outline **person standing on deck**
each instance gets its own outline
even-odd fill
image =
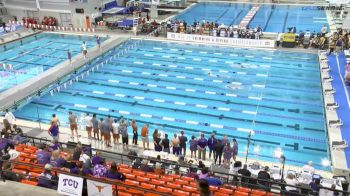
[[[12,112],[11,112],[7,109],[6,108],[5,118],[9,123],[11,126],[13,122],[14,123],[15,120],[16,122],[16,119]]]
[[[100,140],[99,137],[99,124],[98,120],[95,113],[94,115],[93,113],[93,117],[91,121],[93,126],[93,138],[99,140]]]
[[[90,114],[88,113],[86,113],[85,120],[86,130],[88,134],[88,139],[91,139],[92,123],[92,117],[88,115]]]
[[[75,132],[77,137],[78,137],[78,133],[77,130],[78,132],[77,120],[77,116],[71,111],[69,111],[69,115],[68,118],[70,126],[72,136],[71,134],[71,137],[73,140],[74,136],[74,130]]]
[[[132,143],[135,145],[137,145],[138,137],[138,129],[135,119],[132,119],[132,123],[133,137]]]
[[[85,59],[86,59],[87,51],[87,46],[84,40],[83,43],[81,47],[82,47],[82,51],[84,58]]]
[[[67,51],[67,59],[68,59],[70,64],[72,64],[71,55],[71,53],[69,49]]]
[[[97,34],[96,39],[96,40],[99,50],[101,50],[101,45],[100,38]]]

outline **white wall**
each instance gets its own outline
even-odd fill
[[[94,20],[92,17],[92,15],[100,11],[98,9],[100,6],[101,8],[102,0],[89,0],[88,3],[83,3],[75,2],[70,4],[72,16],[72,23],[74,27],[85,27],[86,25],[86,16],[89,16],[91,22],[95,21]],[[84,14],[80,14],[76,13],[76,8],[80,9],[84,9]]]

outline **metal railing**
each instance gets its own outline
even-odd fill
[[[238,174],[228,173],[216,171],[210,171],[213,177],[220,178],[223,183],[227,185],[231,185],[247,187],[249,188],[262,190],[267,192],[282,193],[287,192],[284,187],[291,187],[296,188],[300,192],[293,192],[294,195],[308,195],[313,193],[309,186],[298,186],[290,185],[285,183],[280,180],[266,180],[260,179],[253,177],[243,176]],[[180,172],[186,170],[189,171],[194,169],[197,170],[199,166],[194,164],[188,163],[180,164],[177,162],[166,160],[161,160],[153,158],[145,157],[140,158],[151,162],[156,162],[168,166],[166,170],[168,174],[175,173],[181,175],[186,175],[186,173]],[[116,162],[122,164],[131,164],[133,160],[137,159],[141,156],[136,156],[123,153],[114,152],[93,148],[90,145],[91,151],[97,151],[101,152],[102,157]],[[50,140],[43,138],[39,138],[35,137],[27,136],[31,141],[30,143],[34,145],[45,142],[50,142]],[[341,190],[331,189],[333,188],[321,187],[324,189],[335,192],[339,193],[342,195],[350,195],[350,192]],[[76,143],[70,143],[58,142],[62,146],[66,146],[66,148],[61,149],[73,149]],[[267,184],[270,186],[265,186],[262,184]],[[180,171],[180,168],[184,168],[183,169]]]

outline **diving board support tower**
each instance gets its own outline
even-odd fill
[[[158,6],[160,2],[160,0],[151,0],[150,11],[150,15],[151,19],[157,18],[158,16]]]

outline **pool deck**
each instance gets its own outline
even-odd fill
[[[113,36],[108,39],[101,44],[101,50],[96,46],[88,50],[88,54],[86,59],[80,54],[72,58],[72,63],[70,64],[68,60],[61,63],[39,75],[28,80],[27,81],[7,90],[0,93],[0,104],[1,108],[0,109],[4,109],[25,98],[31,95],[38,90],[54,82],[58,79],[66,75],[76,69],[82,66],[91,60],[99,56],[103,53],[114,47],[118,44],[126,40],[126,37]]]
[[[328,103],[336,102],[339,106],[339,108],[333,111],[327,112],[327,117],[330,116],[332,117],[327,120],[336,120],[341,119],[344,125],[334,128],[329,128],[328,131],[330,143],[333,141],[338,141],[345,140],[348,144],[350,140],[350,134],[349,130],[350,126],[350,118],[349,120],[350,112],[350,103],[349,99],[350,87],[345,84],[343,78],[345,72],[345,68],[347,60],[343,52],[338,55],[332,55],[328,56],[328,64],[332,70],[328,73],[324,73],[333,78],[333,81],[329,84],[328,88],[332,88],[335,90],[335,94],[332,97],[328,96],[330,99]],[[349,177],[350,159],[350,148],[346,148],[343,150],[337,150],[331,149],[332,159],[335,173],[344,175]]]
[[[123,151],[122,145],[118,144],[112,144],[112,147],[107,148],[100,142],[93,140],[89,140],[87,136],[87,132],[84,130],[78,130],[78,132],[81,136],[78,140],[75,136],[74,140],[70,138],[71,132],[67,125],[65,127],[60,125],[60,130],[59,141],[65,143],[69,141],[73,141],[76,142],[80,141],[84,144],[91,144],[94,148],[113,152],[124,153],[128,152]],[[14,122],[23,128],[24,133],[25,133],[29,136],[41,138],[45,138],[50,140],[51,138],[47,131],[50,125],[41,123],[18,119]],[[272,162],[254,159],[248,159],[247,164],[252,163],[258,161],[261,165],[266,166],[272,167],[275,165],[282,167],[281,163],[277,162]],[[137,146],[129,145],[129,149],[139,151],[137,152],[142,153],[143,149],[141,140],[139,140]],[[332,178],[333,174],[331,172],[322,170],[316,170],[316,173],[321,175],[327,178]],[[285,171],[291,170],[296,171],[301,171],[301,168],[296,166],[290,165],[285,165]],[[245,162],[245,157],[240,156],[236,158],[243,163]],[[150,141],[150,149],[154,149],[154,145],[152,141]],[[187,150],[186,158],[190,158],[190,152],[191,151]],[[3,117],[0,117],[0,127],[3,127],[2,123]],[[132,137],[129,137],[129,144],[132,144]],[[211,163],[214,161],[211,159],[206,159]]]
[[[13,32],[8,33],[4,35],[0,36],[0,45],[6,44],[10,42],[16,41],[24,38],[42,32],[41,30],[34,31],[30,29],[21,29],[21,30]]]

